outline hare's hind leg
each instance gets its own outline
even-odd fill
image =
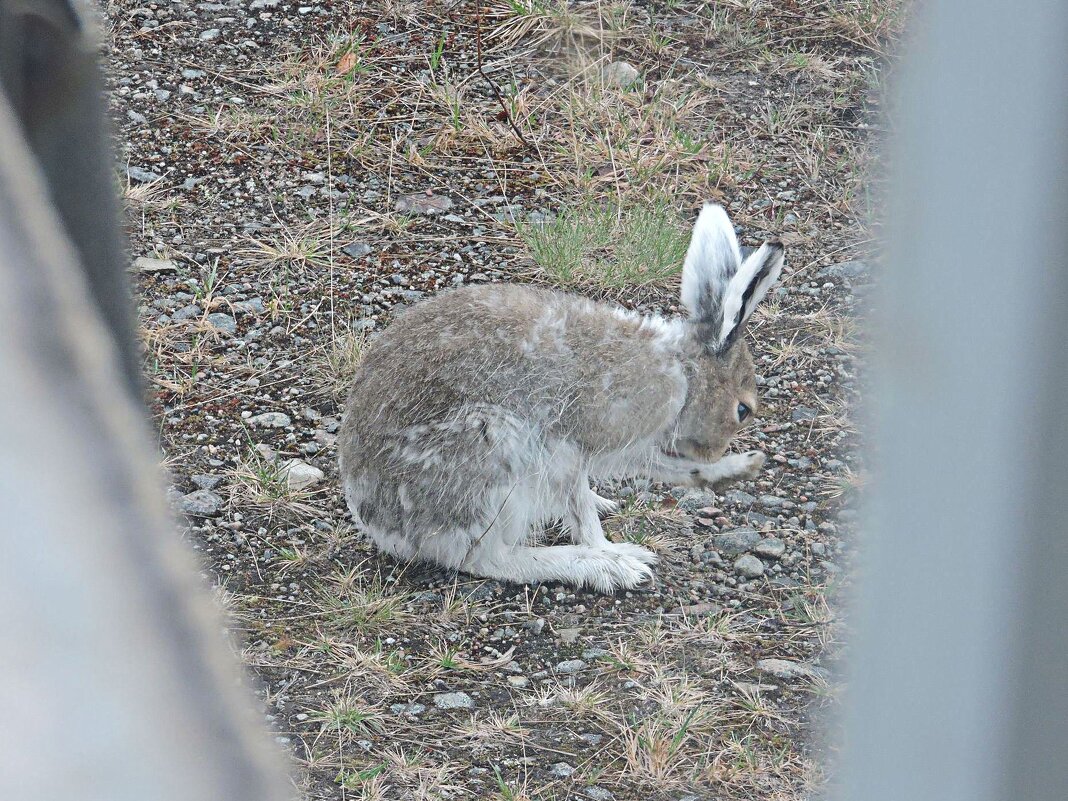
[[[374,542],[379,550],[401,561],[409,561],[417,556],[417,544],[406,532],[403,524],[404,514],[397,494],[389,482],[380,481],[373,471],[347,472],[344,460],[341,467],[344,495],[352,517],[357,527]]]
[[[631,544],[606,543],[604,547],[592,547],[580,545],[565,545],[536,547],[523,545],[497,549],[487,549],[474,554],[463,566],[470,573],[515,583],[530,583],[558,581],[581,587],[585,586],[604,593],[633,588],[652,577],[651,563],[655,561],[655,555]]]
[[[634,588],[653,575],[650,566],[657,559],[652,553],[631,544],[614,544],[605,539],[597,517],[592,493],[586,484],[586,494],[568,498],[566,517],[573,536],[582,535],[588,542],[574,545],[528,546],[533,527],[542,521],[544,511],[535,487],[518,486],[497,512],[482,536],[478,537],[461,566],[467,572],[512,583],[530,583],[557,581],[610,593],[621,588]]]

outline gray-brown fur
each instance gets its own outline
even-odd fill
[[[699,485],[752,475],[764,459],[757,453],[720,458],[739,426],[738,403],[756,407],[752,360],[741,338],[725,348],[709,348],[707,328],[692,314],[690,321],[645,317],[570,294],[514,285],[492,285],[448,291],[405,312],[370,347],[353,380],[339,441],[342,478],[353,517],[382,549],[402,559],[421,558],[507,580],[561,579],[608,590],[642,581],[655,557],[645,549],[606,541],[595,513],[610,504],[590,491],[590,477],[647,475],[658,480]],[[739,269],[756,271],[747,263],[688,267],[689,274],[719,282],[694,296],[730,297],[727,282]],[[562,520],[577,545],[530,548],[541,524]]]
[[[587,457],[622,448],[631,442],[668,429],[686,397],[678,360],[667,358],[639,317],[622,321],[611,307],[559,292],[513,285],[492,285],[448,291],[407,311],[370,347],[354,379],[338,447],[352,469],[372,462],[398,482],[427,480],[425,501],[414,514],[422,520],[404,519],[392,482],[382,485],[367,509],[378,524],[407,529],[415,539],[455,522],[470,523],[474,511],[467,499],[486,482],[510,481],[524,466],[493,448],[491,428],[497,421],[485,421],[476,409],[488,404],[535,423],[550,436],[575,441]],[[418,435],[422,444],[443,454],[441,462],[426,466],[406,456],[406,446]],[[462,415],[473,415],[471,426],[457,433],[452,422]],[[494,464],[494,475],[486,476],[486,464]],[[556,320],[563,334],[554,342]],[[446,452],[460,457],[446,463]]]

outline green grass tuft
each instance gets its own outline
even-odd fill
[[[638,204],[592,203],[562,210],[554,219],[544,223],[519,223],[517,229],[541,275],[551,282],[564,287],[586,286],[613,289],[640,286],[664,281],[680,272],[688,243],[689,232],[676,211],[662,200]]]

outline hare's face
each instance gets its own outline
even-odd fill
[[[686,403],[679,417],[675,439],[669,449],[677,455],[703,462],[712,462],[724,454],[730,441],[740,428],[752,421],[757,408],[756,388],[753,362],[744,341],[738,341],[722,354],[702,353],[694,359]]]
[[[726,212],[720,206],[706,205],[698,217],[682,272],[681,301],[689,315],[690,331],[687,349],[690,369],[687,399],[678,420],[674,438],[667,448],[677,455],[700,461],[712,461],[719,458],[738,429],[752,419],[757,401],[753,362],[743,339],[744,328],[756,306],[780,275],[784,261],[783,247],[778,241],[768,241],[743,259],[741,248]]]

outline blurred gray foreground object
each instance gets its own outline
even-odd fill
[[[1059,801],[1068,798],[1068,48],[1068,2],[1049,0],[1010,4],[987,0],[919,2],[897,96],[887,263],[879,306],[883,321],[877,340],[875,501],[861,569],[840,798],[849,801]]]
[[[108,159],[98,150],[102,105],[99,98],[74,102],[80,116],[55,117],[49,147],[31,148],[12,103],[0,91],[0,553],[0,797],[6,801],[76,799],[80,801],[270,801],[289,797],[282,752],[271,749],[251,710],[251,693],[239,687],[240,671],[164,506],[154,449],[141,407],[134,400],[126,364],[134,342],[124,339],[122,316],[110,316],[108,298],[122,298],[124,259],[87,266],[81,259],[114,252],[86,244],[90,224],[117,231]],[[101,185],[70,161],[71,196],[54,206],[47,182],[55,166],[83,145],[109,176],[100,197],[80,190]],[[11,16],[43,8],[41,19],[50,20],[62,3],[0,0],[0,47],[9,46]],[[63,37],[81,36],[80,27],[52,27],[52,68],[67,75],[63,54],[78,49]],[[40,169],[35,154],[54,166]]]

